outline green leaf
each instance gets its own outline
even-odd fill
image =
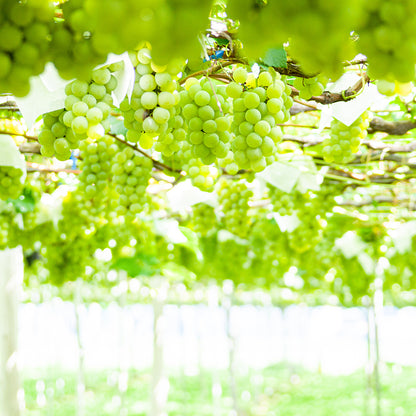
[[[157,258],[153,256],[150,256],[140,253],[134,257],[123,257],[116,260],[111,266],[112,269],[117,270],[123,270],[127,272],[130,277],[143,276],[153,276],[159,272],[159,262]]]
[[[200,251],[199,240],[197,234],[193,231],[186,227],[179,226],[179,229],[185,237],[187,241],[186,243],[180,243],[180,246],[181,245],[188,248],[196,254],[198,260],[201,260],[203,257],[201,250]]]
[[[229,44],[229,40],[224,38],[215,38],[217,37],[213,38],[217,44],[221,46],[225,46]]]
[[[127,272],[130,277],[135,277],[141,274],[141,272],[143,268],[136,258],[132,257],[133,258],[120,258],[115,261],[112,265],[111,268],[117,270],[123,270]]]
[[[171,281],[179,281],[181,282],[186,281],[188,282],[195,281],[196,277],[195,274],[185,267],[176,263],[172,262],[168,262],[162,267],[161,274],[167,278]]]
[[[281,47],[276,48],[272,48],[267,51],[264,58],[263,57],[263,62],[267,65],[273,67],[283,68],[287,68],[287,55],[285,50],[282,45]]]
[[[117,119],[117,118],[113,116],[109,116],[109,118],[111,126],[111,133],[117,135],[123,135],[125,136],[127,132],[127,128],[124,125],[124,124],[123,120]]]
[[[33,212],[36,204],[35,199],[31,190],[27,188],[26,187],[23,191],[22,195],[17,199],[11,199],[7,202],[10,202],[18,213],[24,213]]]

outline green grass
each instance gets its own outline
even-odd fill
[[[302,369],[283,365],[278,365],[259,372],[249,371],[237,373],[236,387],[239,406],[244,416],[375,416],[376,402],[374,392],[368,389],[368,381],[363,371],[347,376],[330,376],[306,371]],[[233,406],[228,373],[224,371],[216,373],[204,372],[196,376],[188,376],[181,373],[169,374],[170,389],[167,410],[168,416],[229,416]],[[23,416],[76,416],[76,374],[60,374],[55,370],[49,370],[42,379],[25,377],[24,386],[27,409]],[[381,408],[383,416],[416,416],[416,369],[389,365],[381,369]],[[121,415],[120,410],[121,397],[118,390],[117,371],[109,371],[98,373],[90,373],[85,376],[86,387],[85,400],[86,416],[110,416]],[[122,405],[127,411],[124,415],[133,416],[145,416],[149,410],[150,372],[130,371],[128,387],[123,397]],[[47,402],[42,405],[42,394],[37,393],[36,384],[40,379],[45,384],[44,396]],[[215,400],[212,391],[213,383],[220,383],[222,392]],[[58,388],[63,379],[65,386]]]

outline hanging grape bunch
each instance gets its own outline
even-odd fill
[[[250,219],[248,214],[249,208],[249,199],[253,196],[253,192],[247,186],[246,182],[241,180],[240,181],[228,180],[223,179],[218,183],[218,198],[221,211],[223,214],[223,220],[225,228],[232,233],[240,237],[246,237],[251,225]]]
[[[330,137],[324,140],[323,145],[323,156],[325,161],[329,163],[335,162],[338,163],[347,163],[352,160],[354,155],[358,150],[361,142],[367,135],[367,130],[370,120],[369,112],[365,111],[362,115],[355,120],[349,127],[337,119],[333,119],[331,123],[331,130]]]
[[[80,146],[80,155],[81,163],[80,165],[81,173],[78,177],[82,192],[88,199],[95,198],[102,199],[108,197],[108,190],[105,189],[110,185],[111,175],[111,159],[120,151],[112,136],[106,135],[97,142],[89,138],[82,142]]]
[[[77,149],[82,141],[88,137],[96,140],[102,137],[111,128],[107,119],[110,113],[113,100],[111,93],[117,88],[117,78],[111,73],[121,68],[122,63],[116,63],[109,66],[94,70],[89,81],[74,80],[65,87],[66,96],[64,109],[54,111],[43,115],[43,127],[38,137],[42,155],[49,157],[55,156],[58,160],[67,160],[71,155],[71,149]]]
[[[47,2],[39,2],[35,4],[13,0],[5,2],[0,2],[0,13],[1,17],[0,32],[0,92],[11,92],[17,96],[25,96],[30,91],[29,77],[42,73],[46,62],[49,43],[50,30],[53,23],[53,6]]]
[[[291,89],[274,70],[260,72],[257,78],[252,74],[248,74],[245,68],[239,66],[233,73],[234,80],[226,88],[226,92],[233,100],[233,117],[232,130],[235,136],[232,140],[231,147],[236,165],[241,169],[250,169],[258,173],[276,160],[276,145],[282,140],[282,129],[277,125],[287,121],[290,116],[289,110],[293,102],[290,96]]]
[[[211,206],[205,203],[199,203],[192,206],[192,220],[193,228],[195,232],[202,236],[205,236],[215,229],[217,223],[217,219],[214,207]]]
[[[154,140],[157,136],[161,137],[167,134],[171,131],[173,126],[169,121],[173,121],[177,111],[175,106],[179,97],[174,93],[178,87],[172,75],[167,71],[166,67],[161,67],[154,64],[151,57],[151,52],[149,48],[144,47],[134,53],[130,54],[136,73],[134,88],[130,102],[127,97],[120,105],[124,119],[125,127],[128,128],[126,137],[128,141],[141,144],[139,145],[147,150],[152,147]]]
[[[130,147],[126,147],[118,151],[113,158],[113,163],[111,167],[112,179],[115,185],[115,190],[119,197],[112,199],[114,211],[119,215],[124,215],[128,214],[134,216],[143,210],[148,198],[146,191],[150,177],[153,164],[150,159],[136,152]]]

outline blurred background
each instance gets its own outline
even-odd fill
[[[367,307],[309,306],[301,302],[282,302],[283,293],[263,290],[240,291],[229,281],[189,289],[182,284],[169,284],[156,278],[146,280],[128,279],[121,272],[115,275],[111,293],[101,299],[92,283],[80,280],[58,287],[43,285],[35,289],[26,288],[19,309],[19,337],[21,373],[25,408],[24,415],[96,415],[99,408],[100,415],[294,415],[314,414],[319,415],[416,415],[415,363],[416,333],[410,330],[416,320],[416,308],[409,306],[400,309],[392,306]]]

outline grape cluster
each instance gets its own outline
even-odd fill
[[[4,200],[9,198],[16,199],[21,193],[23,189],[23,184],[21,180],[23,173],[21,169],[11,166],[0,166],[0,199]]]
[[[246,237],[250,227],[250,220],[248,215],[249,207],[249,199],[253,196],[253,192],[247,186],[246,182],[242,181],[221,180],[218,185],[218,198],[221,211],[223,214],[223,220],[225,228],[232,233],[241,237]]]
[[[86,0],[71,0],[62,4],[62,10],[64,19],[57,22],[53,25],[51,41],[51,59],[61,76],[66,79],[70,79],[75,78],[83,80],[88,80],[92,69],[105,61],[109,50],[103,51],[99,51],[94,45],[94,27],[92,19],[86,12],[85,8]]]
[[[130,102],[127,97],[122,101],[120,108],[124,117],[124,123],[127,130],[126,137],[128,141],[140,144],[141,147],[147,149],[152,147],[155,136],[163,137],[172,131],[172,125],[177,112],[176,106],[179,95],[173,93],[177,90],[177,85],[172,75],[163,67],[158,66],[153,63],[150,49],[143,47],[135,53],[130,54],[136,73],[135,83]]]
[[[49,39],[53,16],[53,6],[47,2],[36,2],[36,4],[14,0],[0,2],[0,92],[11,92],[17,96],[26,96],[30,89],[29,77],[42,73],[47,59]]]
[[[355,26],[362,21],[363,13],[361,1],[342,1],[337,4],[329,0],[323,0],[319,1],[311,0],[280,2],[274,1],[230,0],[228,6],[227,15],[240,20],[239,36],[243,43],[244,49],[250,57],[263,56],[268,49],[284,43],[289,39],[289,55],[298,62],[306,73],[312,74],[322,72],[334,78],[340,75],[342,71],[342,62],[354,57],[355,52],[351,34]],[[314,45],[314,52],[311,54],[311,45]]]
[[[97,142],[89,138],[80,144],[81,173],[78,177],[80,182],[80,187],[83,194],[88,199],[97,199],[101,200],[108,195],[108,190],[106,189],[109,185],[111,177],[111,164],[112,158],[120,151],[113,137],[106,135]]]
[[[181,98],[180,103],[182,107],[182,114],[187,126],[188,132],[187,139],[191,144],[193,156],[200,159],[204,165],[209,165],[213,163],[218,159],[224,158],[228,153],[231,136],[229,132],[230,120],[227,115],[230,109],[230,105],[227,99],[225,87],[219,85],[214,81],[208,78],[204,78],[200,80],[193,78],[188,78],[185,83],[185,89],[186,93],[181,94]]]
[[[117,86],[117,80],[111,72],[118,69],[119,64],[113,64],[106,68],[95,69],[89,81],[74,80],[66,86],[65,109],[54,111],[43,115],[43,127],[38,137],[41,148],[41,153],[45,156],[50,157],[55,155],[60,160],[67,160],[71,154],[71,150],[79,147],[81,141],[88,137],[96,140],[104,136],[105,132],[111,128],[107,120],[113,103],[111,93]]]
[[[217,222],[217,218],[215,213],[215,209],[211,206],[205,203],[199,203],[192,206],[192,220],[193,228],[200,236],[205,236],[215,229]]]
[[[288,235],[289,245],[291,249],[299,253],[302,253],[317,245],[321,241],[323,234],[323,230],[322,221],[317,216],[316,212],[310,204],[306,203],[303,207],[297,210],[297,215],[301,223],[293,230]]]
[[[371,78],[382,79],[389,81],[409,82],[415,78],[416,49],[414,46],[416,39],[416,30],[413,19],[408,18],[416,13],[416,3],[412,0],[385,2],[377,0],[378,1],[364,2],[363,7],[368,15],[364,25],[358,29],[359,38],[358,39],[359,46],[363,53],[367,56],[369,64],[369,75]]]
[[[17,227],[13,220],[16,218],[16,213],[14,209],[12,204],[0,200],[0,250],[3,250],[7,248],[11,248],[17,245],[15,241],[14,235]]]
[[[226,92],[233,100],[233,122],[231,127],[234,134],[231,144],[231,148],[234,154],[234,162],[241,169],[250,169],[256,172],[264,170],[267,166],[275,161],[276,146],[282,139],[282,130],[277,124],[283,123],[289,119],[290,115],[289,110],[294,102],[290,96],[291,88],[281,79],[280,74],[272,70],[260,72],[258,79],[241,67],[235,70],[233,75],[234,81],[227,85]],[[231,169],[236,170],[233,164]]]
[[[273,186],[269,185],[268,188],[268,194],[274,211],[283,216],[288,215],[292,215],[297,208],[298,204],[302,202],[302,194],[296,191],[293,193],[288,193],[281,190]]]
[[[334,118],[331,123],[331,131],[330,138],[324,140],[323,145],[323,156],[325,161],[329,163],[335,162],[338,163],[346,163],[352,160],[353,156],[358,150],[362,139],[364,139],[367,135],[367,129],[369,125],[369,113],[366,111],[349,126]]]
[[[115,214],[122,215],[130,214],[135,215],[142,211],[147,201],[147,196],[146,191],[150,177],[153,164],[151,160],[140,154],[138,154],[130,147],[125,147],[115,154],[111,168],[112,180],[115,186],[115,190],[118,195],[118,199],[113,199]]]
[[[310,100],[312,96],[317,96],[321,95],[324,90],[325,86],[327,82],[327,78],[321,75],[309,78],[300,78],[302,77],[295,78],[293,86],[299,91],[299,97],[305,100]]]

